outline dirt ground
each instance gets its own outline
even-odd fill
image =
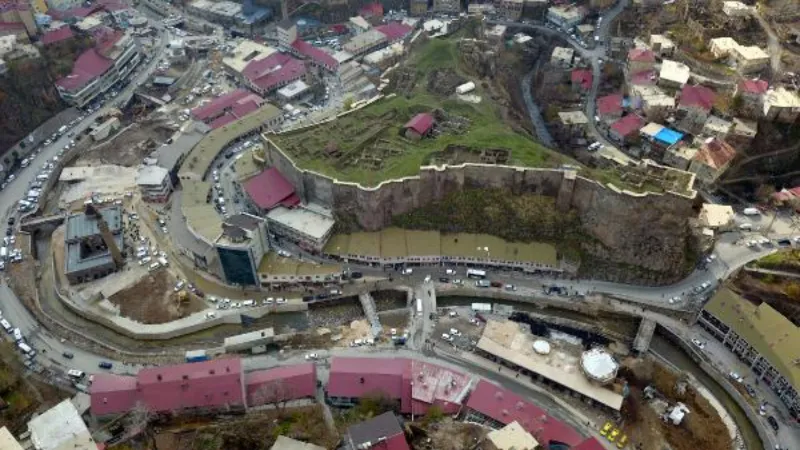
[[[104,164],[117,165],[129,167],[134,167],[140,164],[143,158],[148,155],[171,136],[174,132],[159,122],[140,122],[120,134],[112,140],[97,146],[84,153],[75,163],[75,166]]]
[[[409,320],[409,310],[399,310],[401,311],[384,312],[378,314],[385,333],[392,328],[397,329],[401,334],[403,329],[408,328]]]
[[[109,299],[112,303],[119,306],[121,315],[143,323],[151,324],[169,322],[203,310],[206,306],[202,300],[190,294],[188,303],[182,306],[177,303],[178,294],[173,288],[175,282],[165,270],[160,270],[145,277],[137,283],[113,295]]]
[[[460,450],[473,448],[476,442],[481,441],[487,433],[486,429],[477,425],[455,421],[450,418],[446,418],[440,422],[430,424],[426,430],[417,430],[415,427],[414,431],[418,431],[410,440],[415,450]]]

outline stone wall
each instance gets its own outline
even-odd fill
[[[592,267],[591,277],[613,281],[654,284],[674,283],[686,274],[687,240],[691,238],[688,220],[693,214],[692,206],[694,195],[686,196],[675,193],[656,194],[650,193],[639,194],[620,190],[585,178],[566,175],[574,172],[557,169],[543,169],[481,164],[466,164],[450,166],[422,166],[419,175],[386,181],[374,187],[364,187],[356,183],[338,181],[327,176],[300,168],[265,135],[265,154],[269,163],[279,169],[293,184],[304,200],[321,204],[332,209],[338,217],[361,229],[372,231],[389,226],[393,216],[407,213],[436,201],[440,201],[449,194],[466,189],[495,188],[508,190],[510,194],[536,194],[558,198],[558,207],[577,210],[585,233],[594,239],[581,245],[591,260],[612,263],[607,267]]]

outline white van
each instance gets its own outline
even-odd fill
[[[247,300],[243,301],[242,306],[245,307],[250,307],[255,306],[255,301],[251,299],[249,300]]]
[[[163,266],[168,268],[169,264],[167,260],[164,256],[160,256],[158,259],[158,263]]]
[[[13,331],[13,335],[15,339],[15,341],[20,341],[24,338],[23,337],[21,330],[19,328],[15,328]]]
[[[752,224],[748,223],[743,223],[739,225],[739,229],[743,231],[752,231],[753,227],[752,228]]]
[[[79,380],[85,377],[85,373],[82,371],[75,369],[70,369],[67,373],[68,376],[74,379]]]
[[[161,266],[162,265],[158,262],[155,262],[149,266],[149,271],[154,271],[160,268]]]
[[[19,342],[18,344],[18,348],[25,354],[30,357],[32,357],[36,355],[36,351],[32,349],[29,345],[24,342]]]
[[[755,216],[760,215],[760,211],[756,208],[752,207],[748,207],[743,210],[743,214],[749,216]]]
[[[6,332],[10,333],[12,329],[11,325],[6,319],[2,319],[1,321],[0,319],[0,324]]]

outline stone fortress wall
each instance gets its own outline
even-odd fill
[[[361,228],[370,232],[390,225],[393,216],[406,213],[444,198],[449,194],[471,188],[493,188],[506,189],[512,194],[537,194],[556,198],[556,203],[561,210],[574,209],[580,217],[584,232],[595,238],[594,242],[585,244],[584,249],[591,258],[608,262],[620,267],[611,268],[601,277],[609,280],[658,284],[672,283],[684,276],[686,241],[690,235],[688,220],[694,214],[692,208],[696,194],[691,190],[689,196],[674,192],[658,193],[637,193],[626,191],[579,176],[571,169],[549,169],[468,163],[458,165],[422,166],[418,175],[385,181],[374,187],[365,187],[356,183],[340,181],[319,173],[300,168],[265,133],[265,156],[268,163],[278,168],[295,187],[298,193],[305,201],[318,203],[332,209],[336,214],[352,217]],[[634,266],[643,269],[638,275],[629,273]]]

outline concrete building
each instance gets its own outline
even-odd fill
[[[428,0],[411,0],[409,14],[412,16],[423,16],[427,14],[428,10]]]
[[[644,126],[645,122],[641,117],[636,114],[628,114],[611,124],[609,131],[610,137],[620,143],[629,143],[636,138],[640,129]]]
[[[371,29],[362,33],[352,37],[350,41],[344,44],[343,49],[349,53],[356,57],[372,52],[387,44],[387,36],[376,29]]]
[[[667,94],[658,86],[650,85],[635,85],[630,88],[631,96],[631,101],[633,109],[641,109],[650,120],[660,121],[664,119],[675,109],[676,105],[674,97]]]
[[[607,124],[609,124],[621,118],[623,111],[623,96],[620,94],[611,94],[601,97],[599,97],[596,102],[596,112],[601,121]]]
[[[5,425],[0,430],[0,449],[9,450],[25,450],[22,446],[12,434]]]
[[[739,1],[723,1],[722,11],[728,16],[733,17],[750,17],[753,12],[753,8]]]
[[[706,304],[698,319],[698,323],[717,339],[751,369],[758,379],[773,390],[789,410],[791,417],[796,420],[800,417],[800,367],[796,364],[800,357],[800,348],[796,344],[800,338],[800,330],[789,320],[766,303],[755,305],[724,286]]]
[[[137,174],[136,182],[141,194],[143,200],[149,202],[163,203],[168,200],[173,189],[173,185],[169,170],[165,168],[155,165],[148,165],[140,168]]]
[[[734,93],[734,97],[738,97],[741,102],[739,111],[747,117],[756,118],[761,116],[763,108],[763,104],[764,98],[769,88],[769,84],[766,80],[754,79],[749,80],[744,80],[737,83]]]
[[[460,1],[456,0],[432,0],[432,8],[433,12],[442,13],[451,13],[455,14],[459,13],[461,9],[461,5]]]
[[[672,56],[676,47],[674,41],[661,34],[652,34],[650,37],[650,44],[653,52],[661,57]]]
[[[258,274],[258,268],[263,256],[269,251],[269,244],[266,227],[266,221],[259,217],[244,213],[234,215],[224,220],[222,226],[222,233],[215,243],[215,247],[219,258],[226,283],[233,285],[246,286],[260,286]]]
[[[664,164],[681,170],[687,171],[690,165],[698,151],[697,148],[690,146],[675,146],[667,149],[664,154],[663,159]]]
[[[733,126],[727,136],[726,141],[731,144],[735,148],[748,149],[750,146],[758,131],[758,124],[756,121],[739,118],[732,118]]]
[[[294,258],[286,258],[271,252],[263,256],[258,269],[259,280],[262,286],[272,289],[306,287],[318,287],[330,283],[337,283],[341,278],[343,270],[341,266],[336,264],[317,264],[306,262],[301,262]]]
[[[265,96],[298,80],[307,80],[308,71],[305,62],[285,53],[274,53],[264,58],[251,60],[243,70],[241,76],[247,86],[260,95]]]
[[[279,21],[276,27],[278,40],[280,46],[286,49],[291,48],[292,43],[296,41],[298,37],[297,28],[296,24],[290,18]]]
[[[574,54],[574,49],[567,47],[555,47],[553,50],[550,61],[550,64],[554,66],[564,68],[566,69],[571,67]]]
[[[367,31],[373,27],[367,20],[360,16],[354,16],[349,18],[348,23],[348,27],[351,31],[351,33],[356,35]]]
[[[794,123],[800,115],[800,97],[797,92],[790,91],[781,86],[775,89],[771,89],[766,92],[763,102],[763,117],[768,120],[785,123]]]
[[[709,88],[701,85],[685,85],[681,91],[678,106],[679,115],[681,119],[681,124],[688,132],[695,132],[703,127],[707,120],[712,110],[716,96],[715,92]]]
[[[277,50],[273,48],[250,40],[244,39],[231,51],[226,53],[222,61],[226,70],[238,80],[241,80],[241,74],[251,61],[263,59],[277,52]]]
[[[659,74],[659,78],[658,85],[670,89],[680,89],[687,83],[691,75],[691,69],[684,64],[672,60],[664,59]]]
[[[769,65],[770,57],[768,53],[762,49],[756,46],[744,46],[740,45],[731,51],[729,58],[729,62],[741,73],[751,73],[760,71],[764,69]]]
[[[702,136],[715,137],[725,140],[733,126],[732,122],[710,114],[706,121],[701,132]]]
[[[70,74],[56,81],[56,87],[63,100],[73,106],[82,107],[93,101],[99,95],[116,83],[128,77],[140,61],[140,56],[138,47],[130,32],[111,32],[97,38],[95,47],[85,50],[76,60]]]
[[[298,79],[277,90],[277,96],[280,101],[284,103],[300,100],[306,96],[310,92],[310,87],[303,80]]]
[[[69,399],[65,399],[57,405],[32,419],[27,423],[31,442],[35,450],[95,450],[99,448],[74,405]]]
[[[98,219],[88,211],[68,215],[66,219],[65,246],[65,273],[70,283],[75,284],[103,277],[118,270],[112,252],[106,244],[101,232]],[[98,211],[106,223],[118,250],[122,252],[124,247],[122,209],[119,205],[103,208]]]
[[[363,60],[364,63],[382,70],[386,69],[400,60],[406,50],[402,43],[398,42],[383,49],[375,51],[366,55]]]
[[[258,111],[260,107],[266,103],[264,99],[258,95],[244,89],[237,89],[214,99],[208,103],[191,110],[191,114],[192,118],[207,125],[212,129],[217,129],[243,118],[252,113]]]
[[[729,143],[717,138],[707,138],[700,144],[696,154],[690,163],[688,170],[696,174],[698,180],[706,184],[711,184],[726,170],[735,157],[737,152]]]
[[[574,27],[581,23],[584,17],[584,11],[581,7],[571,6],[553,6],[547,9],[547,20],[557,26],[564,30]]]
[[[486,437],[486,450],[535,450],[540,448],[537,440],[516,421],[514,421],[500,429],[489,432]]]
[[[298,207],[290,209],[282,206],[278,206],[270,211],[266,216],[269,232],[288,240],[304,249],[315,252],[321,252],[331,235],[335,224],[332,218],[302,207]]]
[[[194,0],[186,6],[188,12],[199,17],[224,25],[234,25],[238,20],[242,13],[242,4],[224,0],[210,1],[212,0]]]
[[[704,203],[698,218],[701,226],[716,230],[729,230],[734,224],[735,213],[733,209],[730,205],[723,205]]]
[[[568,138],[583,137],[585,134],[585,128],[588,123],[588,119],[583,111],[571,111],[567,112],[559,112],[560,127],[563,132],[563,135]]]
[[[717,58],[724,58],[729,56],[731,52],[739,46],[736,40],[730,37],[720,37],[709,40],[709,51]]]
[[[498,14],[508,20],[513,21],[517,21],[521,18],[525,2],[524,0],[500,0],[499,2],[495,2],[495,7]]]

